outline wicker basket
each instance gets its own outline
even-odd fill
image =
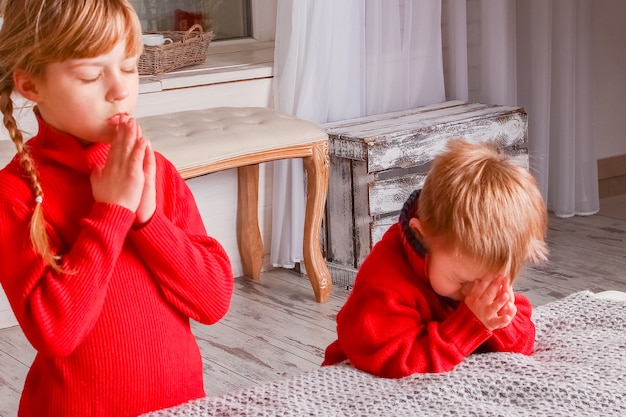
[[[214,35],[212,31],[204,32],[201,25],[195,24],[186,31],[175,31],[153,32],[161,34],[166,38],[171,38],[173,42],[158,46],[150,46],[144,45],[144,50],[139,59],[138,66],[138,70],[140,75],[162,74],[180,68],[205,62],[208,46]]]

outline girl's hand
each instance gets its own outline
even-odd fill
[[[494,276],[494,277],[476,281],[465,297],[464,301],[468,307],[483,324],[488,329],[492,331],[506,327],[510,324],[517,311],[514,301],[514,295],[508,277],[500,276]]]
[[[146,153],[147,141],[138,134],[138,130],[134,119],[124,115],[116,119],[117,125],[117,134],[111,145],[109,153],[104,167],[95,167],[91,174],[92,193],[95,201],[118,204],[136,213],[141,200],[145,184],[144,161]]]
[[[156,209],[156,166],[155,155],[150,143],[146,141],[147,145],[145,151],[143,166],[144,176],[145,178],[143,190],[140,202],[136,212],[136,219],[135,224],[140,225],[144,224],[150,220]],[[138,132],[138,136],[142,138],[140,129],[137,125]]]

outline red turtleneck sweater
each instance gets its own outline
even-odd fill
[[[481,323],[463,302],[459,303],[436,294],[429,283],[425,259],[419,252],[424,252],[422,247],[416,250],[417,241],[407,235],[408,224],[403,224],[402,215],[400,221],[391,227],[376,245],[360,267],[351,294],[337,316],[337,329],[338,339],[327,347],[323,365],[332,365],[348,360],[354,367],[380,377],[397,378],[417,373],[447,372],[463,361],[465,357],[476,351],[493,351],[532,354],[535,338],[535,327],[531,320],[531,305],[525,297],[517,294],[515,300],[518,311],[510,326],[491,332]],[[402,210],[413,213],[415,202]]]
[[[18,415],[22,417],[89,416],[131,416],[175,405],[204,395],[202,361],[198,347],[190,328],[189,318],[208,324],[217,322],[227,312],[232,294],[233,280],[230,262],[222,246],[207,235],[192,194],[171,163],[157,153],[157,209],[152,219],[140,229],[133,229],[134,213],[120,206],[93,202],[89,174],[94,166],[104,164],[110,146],[95,143],[83,148],[76,139],[55,130],[40,120],[39,134],[28,142],[37,167],[45,198],[43,206],[53,247],[61,255],[64,274],[55,273],[34,253],[29,235],[29,223],[34,209],[34,196],[16,158],[0,172],[0,280],[20,325],[37,354],[26,379]]]

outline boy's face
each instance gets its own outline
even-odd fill
[[[30,99],[36,103],[44,120],[58,130],[70,134],[88,142],[110,143],[115,136],[115,128],[108,122],[112,117],[121,114],[133,115],[138,97],[138,85],[137,56],[127,57],[125,50],[125,42],[120,42],[108,53],[92,58],[71,59],[49,64],[42,79],[33,79],[33,90]]]
[[[474,284],[476,280],[489,281],[495,278],[498,275],[488,271],[473,259],[461,256],[452,251],[442,249],[435,246],[428,249],[427,262],[428,274],[431,286],[435,292],[441,296],[447,297],[461,302],[469,292]]]
[[[430,239],[425,235],[425,231],[420,222],[417,218],[411,218],[409,225],[413,231],[420,240],[425,240],[429,242],[427,253],[427,271],[429,280],[432,288],[438,295],[450,298],[461,302],[469,292],[474,284],[476,280],[486,281],[490,281],[496,278],[499,274],[489,271],[480,264],[477,260],[460,255],[455,251],[441,245],[434,243],[436,239]]]

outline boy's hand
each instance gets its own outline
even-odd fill
[[[147,141],[137,134],[138,130],[134,119],[127,116],[121,116],[115,120],[117,124],[117,134],[111,145],[104,167],[95,167],[91,175],[92,192],[95,201],[119,204],[135,213],[140,203],[145,183],[144,162],[146,151]]]
[[[517,312],[514,295],[509,278],[502,276],[495,276],[490,279],[476,280],[467,292],[464,301],[468,307],[483,324],[488,329],[492,331],[503,328],[509,325]]]

